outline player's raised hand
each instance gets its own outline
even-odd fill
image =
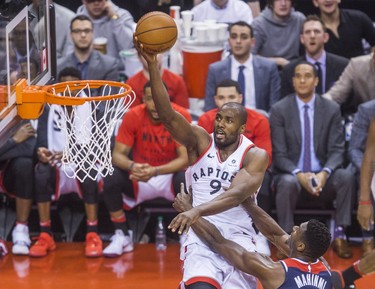
[[[138,42],[138,37],[133,34],[133,38],[134,46],[141,55],[143,56],[147,63],[153,62],[157,62],[157,54],[148,52],[144,48],[143,50],[143,45],[139,40]]]

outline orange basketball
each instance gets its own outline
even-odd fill
[[[178,35],[176,23],[175,23],[174,19],[167,14],[162,12],[155,11],[146,14],[140,18],[136,26],[135,35],[143,46],[144,50],[150,53],[157,54],[162,53],[170,49],[175,43]]]

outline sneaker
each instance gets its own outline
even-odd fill
[[[48,252],[54,250],[56,247],[53,237],[48,234],[49,233],[42,232],[38,238],[37,242],[30,248],[29,255],[33,257],[42,257],[46,256]]]
[[[3,256],[7,255],[8,251],[7,252],[7,248],[3,240],[0,238],[0,258]]]
[[[103,250],[102,241],[97,233],[93,232],[90,232],[86,234],[86,239],[85,256],[88,257],[98,257],[102,256]]]
[[[31,244],[31,241],[29,235],[29,231],[28,226],[21,224],[17,224],[13,230],[12,235],[13,246],[12,249],[12,253],[16,255],[28,255],[29,253],[29,248]]]
[[[130,229],[129,231],[129,235],[131,236],[125,236],[122,230],[118,229],[117,229],[114,234],[111,238],[111,243],[104,249],[103,254],[105,257],[109,257],[112,258],[120,256],[124,253],[130,252],[134,250],[134,247],[132,239],[133,233]]]
[[[264,235],[260,233],[258,233],[256,237],[256,250],[257,252],[267,256],[271,256],[271,253],[268,241]]]

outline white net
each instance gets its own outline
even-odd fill
[[[67,176],[71,178],[75,178],[82,182],[87,178],[95,180],[113,173],[111,149],[111,140],[114,130],[121,120],[124,114],[133,102],[135,98],[135,94],[133,91],[121,97],[116,97],[116,95],[126,92],[126,87],[113,86],[106,84],[100,87],[96,86],[93,89],[88,82],[85,87],[78,90],[74,90],[74,86],[67,84],[66,89],[59,93],[52,88],[51,93],[65,97],[76,97],[85,98],[86,102],[81,105],[59,105],[62,117],[61,122],[61,129],[65,134],[66,138],[61,163],[61,167]],[[90,98],[97,95],[108,96],[115,96],[112,99],[92,100]]]

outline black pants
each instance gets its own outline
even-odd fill
[[[13,194],[17,197],[25,199],[33,199],[34,195],[34,183],[33,160],[31,157],[20,157],[10,160],[5,170],[3,182],[6,189],[9,193]]]
[[[38,163],[35,169],[35,184],[36,202],[47,202],[51,201],[51,196],[55,193],[56,181],[56,176],[58,172],[56,171],[56,167],[53,167],[49,164],[42,163]],[[81,189],[83,193],[83,199],[85,203],[90,204],[96,204],[98,201],[98,186],[97,182],[89,178],[86,178],[83,183],[79,183]]]

